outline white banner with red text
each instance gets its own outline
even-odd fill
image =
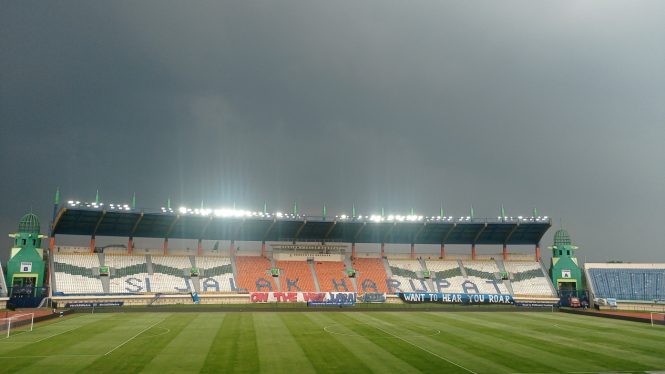
[[[346,303],[350,302],[355,303],[356,299],[356,292],[253,292],[249,294],[251,303],[296,303],[319,302],[333,302]]]

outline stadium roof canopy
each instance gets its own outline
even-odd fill
[[[170,211],[155,213],[127,209],[123,210],[107,210],[77,207],[60,209],[52,227],[53,235],[71,235],[184,239],[248,241],[277,241],[282,242],[305,241],[357,243],[444,244],[537,245],[552,223],[550,218],[510,218],[500,219],[436,217],[384,217],[369,216],[328,218],[299,215],[264,214],[258,213],[236,216],[218,216],[214,214],[203,215],[190,212],[179,214]]]

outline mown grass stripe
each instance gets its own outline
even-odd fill
[[[454,340],[443,337],[433,336],[433,340],[450,341],[466,340],[474,347],[476,354],[488,360],[499,362],[503,365],[510,368],[512,372],[539,372],[576,371],[583,362],[571,358],[541,349],[531,339],[508,340],[503,337],[512,333],[506,330],[497,332],[485,329],[485,325],[472,325],[461,327],[459,323],[454,324],[430,314],[406,315],[399,314],[393,317],[399,318],[393,322],[406,324],[415,319],[420,323],[424,320],[430,321],[438,328],[444,330],[447,334],[454,335]]]
[[[258,350],[256,341],[255,328],[252,314],[246,313],[227,313],[222,324],[217,331],[215,339],[209,350],[203,366],[200,371],[202,374],[219,373],[255,373],[259,372]]]
[[[156,374],[173,373],[187,373],[198,374],[206,358],[218,330],[221,326],[224,319],[224,314],[201,313],[184,329],[174,338],[169,343],[162,351],[157,354],[141,372],[147,374],[152,373]],[[146,344],[152,344],[153,338],[147,337],[145,341]],[[164,335],[159,335],[153,339],[164,338]]]
[[[160,353],[171,341],[197,317],[198,313],[167,314],[161,313],[147,313],[146,315],[150,316],[154,319],[158,320],[166,317],[163,321],[159,323],[159,327],[171,329],[169,334],[161,335],[153,339],[146,338],[134,339],[129,342],[108,355],[101,357],[79,372],[88,374],[105,373],[138,373],[144,369],[154,357]],[[147,321],[140,324],[135,324],[144,328],[150,325]],[[128,333],[126,339],[132,336]],[[141,317],[135,316],[138,320]],[[151,335],[157,335],[151,333],[147,331]]]
[[[24,370],[37,372],[36,368],[42,366],[42,362],[48,362],[54,364],[61,363],[63,367],[53,366],[52,371],[67,373],[69,369],[66,365],[73,359],[69,358],[65,360],[57,357],[43,357],[48,356],[78,354],[103,354],[108,345],[98,339],[99,335],[110,329],[115,328],[123,324],[127,318],[113,315],[113,317],[91,321],[80,328],[75,330],[76,334],[62,334],[38,343],[20,344],[15,349],[4,352],[1,356],[24,356],[28,355],[43,356],[38,358],[3,359],[1,363],[3,367],[2,373],[7,374]],[[62,324],[57,326],[67,328],[80,324],[73,320],[68,324]],[[80,350],[80,344],[87,345],[84,349]],[[25,334],[21,336],[22,340],[31,334]]]
[[[623,351],[630,351],[637,355],[643,354],[648,356],[661,355],[665,352],[665,342],[661,341],[656,342],[649,339],[640,339],[626,334],[624,330],[620,330],[604,328],[599,331],[587,325],[576,326],[571,322],[565,320],[557,322],[552,321],[548,319],[544,321],[539,320],[537,315],[532,317],[521,324],[527,326],[534,330],[543,331],[548,331],[549,334],[569,338],[571,334],[575,334],[575,339],[579,341],[582,345],[586,343],[606,347],[611,350],[614,349],[619,349]],[[642,326],[634,322],[636,328]]]
[[[280,318],[312,364],[317,373],[338,373],[343,371],[357,373],[369,373],[372,371],[363,362],[352,355],[350,350],[349,350],[307,317],[310,313],[280,313]]]
[[[516,315],[504,323],[500,323],[497,327],[497,322],[484,320],[475,322],[482,324],[487,330],[492,329],[500,331],[510,331],[506,338],[518,343],[523,339],[530,339],[535,340],[532,344],[554,352],[566,352],[571,358],[587,362],[592,368],[587,369],[592,371],[599,367],[606,371],[639,369],[640,370],[654,370],[660,367],[659,360],[649,356],[639,355],[626,355],[626,352],[601,345],[582,342],[571,336],[559,335],[557,331],[541,327],[537,330],[521,327],[530,323],[526,318]],[[461,316],[450,313],[438,315],[439,317],[451,319],[461,326],[467,326],[480,316],[472,315]],[[585,368],[578,368],[584,371]]]
[[[253,313],[259,356],[260,372],[265,374],[284,373],[315,373],[316,371],[298,343],[295,340],[280,318],[278,313],[273,312]]]
[[[460,374],[470,374],[467,370],[462,368],[424,351],[422,349],[396,338],[393,336],[375,328],[347,315],[342,315],[345,317],[344,324],[357,333],[364,336],[369,340],[396,357],[404,361],[421,372],[426,373],[440,373],[440,372]],[[371,321],[374,313],[362,313],[354,312],[354,317],[364,320]]]
[[[386,373],[403,374],[419,372],[419,370],[381,347],[377,345],[366,337],[361,336],[355,331],[345,324],[347,321],[344,315],[334,312],[330,313],[311,313],[305,314],[309,319],[315,321],[322,330],[327,327],[338,334],[330,334],[333,338],[342,344],[355,357],[366,364],[374,373]]]

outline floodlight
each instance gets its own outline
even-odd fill
[[[183,214],[187,213],[187,209],[184,207],[180,207],[179,209],[180,213],[184,213]]]

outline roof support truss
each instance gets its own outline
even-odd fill
[[[336,227],[337,222],[335,220],[333,223],[327,231],[323,239],[322,244],[326,245],[325,244],[325,242],[327,238],[335,227]]]
[[[517,228],[518,228],[520,224],[518,221],[511,229],[506,236],[503,242],[504,245],[506,245],[508,241]]]
[[[165,239],[169,239],[168,238],[172,229],[180,217],[180,215],[176,215],[176,216],[170,225],[168,229],[165,234]]]
[[[306,224],[307,222],[305,219],[298,228],[294,235],[293,242],[293,244],[295,244],[298,237],[300,233]]]
[[[95,238],[96,233],[102,221],[105,216],[106,212],[106,210],[103,210],[97,221],[92,233],[92,238]]]
[[[457,223],[453,223],[453,225],[447,230],[442,238],[441,244],[443,245],[449,236],[456,227],[457,225]]]
[[[484,231],[487,226],[487,223],[485,223],[477,232],[474,237],[472,243],[472,245],[475,245],[476,242],[481,233]]]
[[[133,238],[134,234],[135,231],[138,226],[144,215],[144,214],[145,213],[141,212],[134,225],[129,236],[130,239]]]

